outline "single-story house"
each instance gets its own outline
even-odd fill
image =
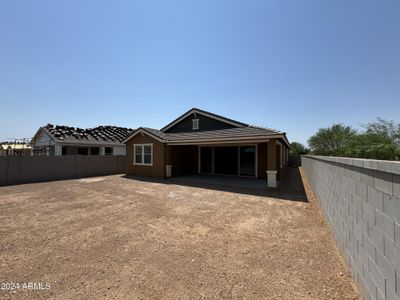
[[[193,108],[171,122],[160,130],[143,127],[137,129],[123,142],[126,146],[127,163],[126,174],[150,176],[165,178],[175,176],[194,174],[217,174],[267,179],[268,187],[276,187],[288,163],[289,143],[285,133],[277,130],[250,125],[195,108]]]
[[[11,142],[2,142],[4,143],[0,143],[0,156],[30,156],[32,152],[32,150],[31,145],[25,143]]]
[[[57,156],[66,155],[125,155],[125,146],[122,142],[135,131],[133,129],[113,126],[100,126],[93,128],[86,129],[64,126],[56,126],[50,124],[40,127],[32,139],[31,143],[33,146],[33,155],[53,155]]]

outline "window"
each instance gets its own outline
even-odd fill
[[[140,145],[135,145],[135,161],[134,159],[135,164],[140,164],[142,163],[143,153],[143,147]]]
[[[192,119],[192,126],[193,124],[192,129],[194,130],[198,130],[199,128],[199,119]]]
[[[100,148],[98,147],[92,147],[91,150],[91,155],[99,155],[100,153]]]
[[[88,148],[78,148],[77,150],[77,154],[80,155],[88,155]]]
[[[105,155],[113,155],[113,148],[111,147],[105,147]]]
[[[134,144],[134,164],[137,165],[152,165],[153,163],[153,145],[151,144]]]

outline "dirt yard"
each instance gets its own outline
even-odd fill
[[[234,192],[224,189],[196,187],[174,181],[146,181],[119,176],[114,176],[22,185],[0,188],[0,283],[42,283],[41,289],[0,290],[0,299],[103,299],[351,299],[360,299],[315,200],[311,197],[309,202],[288,200],[288,194],[277,192],[274,197]]]

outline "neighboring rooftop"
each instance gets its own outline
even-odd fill
[[[30,149],[31,147],[31,145],[26,143],[18,142],[11,142],[8,141],[4,142],[0,142],[0,149],[12,149],[16,150],[21,149]]]
[[[87,129],[48,124],[46,126],[42,127],[53,139],[61,141],[66,141],[64,140],[72,141],[70,140],[77,141],[82,140],[86,141],[99,142],[108,142],[123,143],[121,142],[135,131],[130,128],[121,127],[113,126],[100,126],[93,128],[85,128]]]
[[[4,142],[0,142],[0,145],[26,145],[29,143],[23,142],[15,141],[17,142],[9,141],[2,141]]]

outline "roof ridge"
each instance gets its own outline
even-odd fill
[[[144,126],[142,126],[136,129],[136,130],[140,128],[147,129],[149,129],[161,131],[160,129],[150,127]]]
[[[268,127],[264,126],[254,125],[250,125],[247,127],[251,127],[254,128],[267,130],[278,133],[284,133],[284,132]]]
[[[236,123],[237,123],[241,124],[245,126],[249,126],[249,124],[239,121],[233,119],[220,115],[216,114],[212,112],[207,111],[197,108],[193,107],[195,108],[192,108],[192,110],[196,110],[200,112],[206,113],[220,118],[235,122]]]

